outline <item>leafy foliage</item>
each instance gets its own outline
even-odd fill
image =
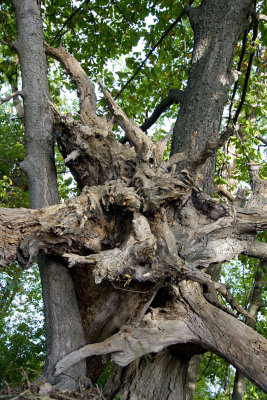
[[[43,363],[45,351],[44,338],[44,328],[42,312],[42,307],[41,288],[39,274],[37,266],[28,271],[24,271],[16,264],[11,266],[4,272],[0,272],[0,284],[1,288],[0,301],[0,369],[1,373],[0,386],[4,386],[5,382],[15,386],[24,381],[25,377],[22,371],[24,371],[31,381],[40,374]]]
[[[130,3],[125,0],[63,0],[47,0],[42,2],[42,14],[45,38],[48,44],[55,46],[62,45],[77,58],[91,79],[96,82],[98,75],[104,79],[105,84],[129,116],[141,124],[172,88],[185,89],[193,46],[193,33],[186,15],[172,29],[155,49],[133,80],[129,82],[153,47],[164,35],[167,30],[180,14],[185,1],[159,0],[142,0]],[[266,49],[263,44],[266,39],[266,28],[261,20],[258,25],[259,36],[254,41],[252,30],[248,32],[243,59],[240,60],[243,46],[242,37],[237,46],[235,56],[235,68],[240,70],[235,92],[230,93],[223,125],[232,122],[243,94],[251,53],[254,57],[244,103],[238,116],[238,122],[242,128],[239,136],[231,138],[229,143],[234,149],[234,169],[231,164],[232,156],[225,148],[218,152],[216,183],[228,184],[228,188],[233,191],[245,184],[249,185],[248,162],[252,161],[262,163],[261,177],[266,177],[266,147],[265,128],[266,90],[264,84],[264,76],[266,72]],[[6,381],[15,385],[22,380],[22,366],[30,378],[39,374],[44,355],[44,339],[40,283],[36,266],[32,271],[23,271],[16,265],[12,265],[8,270],[0,274],[1,293],[0,298],[0,354],[1,386]],[[23,125],[10,101],[0,106],[0,205],[6,207],[29,207],[29,197],[26,177],[19,165],[24,156],[23,135]],[[0,44],[1,48],[0,65],[0,81],[3,86],[1,93],[2,98],[11,92],[11,85],[20,87],[20,77],[18,57],[10,45],[16,38],[15,21],[10,1],[2,0],[0,7]],[[230,398],[234,376],[234,370],[215,355],[205,354],[203,358],[195,398],[209,399],[214,398],[223,399]],[[238,262],[234,261],[223,268],[223,277],[242,306],[247,307],[258,261],[241,257]],[[48,59],[51,98],[61,111],[77,111],[78,104],[73,85],[60,65],[53,60]],[[75,182],[67,170],[61,155],[56,148],[59,193],[62,200],[77,193]],[[170,124],[177,115],[179,106],[173,105],[150,131],[156,141],[168,134]],[[247,383],[246,399],[263,398],[261,393],[251,384]],[[261,314],[256,328],[262,334],[266,333],[266,325]],[[266,14],[266,6],[263,1],[257,1],[257,12]],[[227,178],[231,178],[231,185],[222,172],[225,166],[231,166]],[[105,102],[99,100],[100,112],[105,111]],[[170,142],[163,158],[169,158]],[[194,7],[202,2],[194,0]]]

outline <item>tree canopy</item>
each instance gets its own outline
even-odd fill
[[[138,149],[138,133],[127,133],[129,121],[133,121],[155,142],[166,144],[163,159],[166,163],[177,152],[174,137],[178,137],[172,127],[181,109],[181,99],[187,87],[194,46],[193,16],[188,20],[188,13],[201,5],[205,6],[210,1],[141,1],[130,3],[124,0],[97,0],[91,1],[45,0],[40,5],[48,67],[48,81],[56,129],[64,134],[75,127],[75,121],[80,121],[81,97],[78,79],[65,62],[68,53],[75,58],[95,86],[97,99],[97,116],[110,113],[108,120],[115,119],[113,131],[117,141],[124,143],[128,140]],[[215,180],[208,188],[215,186],[214,221],[222,217],[217,205],[221,204],[228,210],[229,201],[244,207],[248,199],[253,181],[250,165],[256,165],[260,180],[266,179],[266,93],[264,81],[266,77],[266,6],[263,1],[253,1],[248,24],[238,39],[234,49],[233,64],[235,74],[221,118],[220,131],[224,140],[215,140],[216,162]],[[30,256],[13,257],[11,253],[5,258],[13,263],[0,275],[1,294],[0,301],[0,339],[2,343],[0,356],[1,386],[15,385],[28,378],[39,376],[44,358],[44,331],[41,310],[40,287],[36,263],[30,270],[23,271],[18,262],[27,267],[36,260],[37,252]],[[1,56],[0,61],[1,96],[0,117],[0,190],[1,208],[30,207],[28,178],[20,165],[25,156],[24,122],[25,118],[22,106],[23,89],[20,63],[16,50],[17,30],[12,2],[3,0],[0,5],[1,30],[0,35]],[[252,249],[245,252],[223,266],[221,281],[229,286],[240,308],[235,308],[243,323],[251,320],[247,314],[255,302],[257,311],[255,328],[260,335],[266,336],[266,323],[262,317],[266,295],[262,287],[262,277],[266,269],[266,247],[252,258]],[[85,199],[92,204],[94,198],[97,211],[100,203],[97,191],[82,192],[79,207],[69,199],[80,194],[89,181],[80,176],[74,162],[76,157],[65,137],[57,140],[55,151],[55,160],[57,171],[57,182],[62,210],[65,203],[76,209],[84,206]],[[204,353],[194,398],[231,398],[234,382],[234,368],[211,353]],[[50,224],[55,217],[62,239],[67,228],[61,210],[59,215],[52,213],[38,217],[41,225]],[[130,211],[135,213],[134,221],[140,221],[137,194],[127,192],[123,201],[131,200]],[[140,279],[122,270],[120,285],[123,289],[135,290],[131,282]],[[264,398],[264,393],[247,382],[245,399]],[[146,219],[159,206],[151,194],[147,207]],[[114,109],[113,98],[129,118],[121,124],[120,111]],[[51,245],[50,251],[61,257],[67,252]],[[114,194],[114,202],[107,200],[110,208],[123,204]],[[254,224],[265,228],[264,212]],[[200,158],[190,159],[189,167],[204,163]],[[257,236],[257,242],[266,243],[266,231]],[[222,308],[228,307],[221,288],[220,300]],[[187,159],[192,157],[192,150],[199,155],[199,147],[193,144]],[[92,171],[92,187],[103,184],[100,177],[96,182]],[[219,54],[209,62],[224,63]],[[130,180],[126,167],[122,175],[126,183]],[[149,241],[147,259],[154,257]],[[190,262],[190,256],[181,247],[180,252]],[[107,221],[103,218],[103,229],[109,230]],[[203,204],[201,195],[196,195],[196,202]],[[123,190],[117,186],[118,196],[123,196]],[[201,260],[205,268],[212,259],[207,257],[208,262]],[[79,256],[85,256],[86,242]],[[95,227],[83,228],[82,235]],[[259,287],[260,295],[256,300],[255,289]],[[78,261],[69,256],[69,262],[74,264]],[[146,223],[142,220],[139,225],[145,230]],[[168,194],[167,198],[175,199],[176,194]],[[34,224],[30,221],[30,229],[34,232]],[[176,185],[182,185],[182,192],[186,186],[177,181]],[[111,195],[108,189],[103,198]],[[123,125],[127,125],[125,139]],[[43,239],[49,249],[49,240]],[[199,263],[191,260],[194,267]],[[226,260],[225,254],[219,262]],[[88,207],[87,216],[92,212]]]

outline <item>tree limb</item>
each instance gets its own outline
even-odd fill
[[[153,144],[150,138],[146,136],[144,132],[132,121],[128,118],[124,112],[112,97],[111,95],[105,87],[103,83],[99,77],[98,81],[105,98],[107,101],[108,106],[112,114],[117,122],[124,131],[126,135],[135,148],[137,153],[140,154],[142,149],[146,153],[148,150],[148,154],[145,155],[146,159],[152,155],[151,151],[153,147]]]
[[[14,92],[7,97],[5,98],[0,98],[0,104],[2,104],[19,95],[23,97],[24,92],[23,91],[23,90],[20,91],[18,90]]]
[[[88,119],[87,115],[89,112],[89,123],[90,121],[90,117],[96,119],[95,111],[96,109],[96,97],[93,85],[83,69],[77,60],[61,46],[57,48],[54,48],[45,43],[44,45],[46,54],[52,57],[60,62],[64,67],[67,73],[71,78],[77,89],[80,103],[80,112],[81,118],[83,118],[85,123]]]
[[[56,366],[56,376],[72,365],[89,356],[100,354],[108,354],[112,353],[112,357],[117,364],[124,366],[143,355],[150,353],[157,353],[168,346],[183,343],[194,343],[221,356],[232,364],[265,391],[267,391],[267,386],[265,377],[265,366],[267,362],[267,341],[253,330],[231,316],[213,306],[204,299],[198,284],[183,281],[176,289],[176,293],[179,299],[179,303],[174,303],[170,309],[153,309],[150,313],[146,314],[140,323],[124,327],[120,331],[103,342],[90,344],[64,357]],[[248,356],[253,350],[253,357]]]
[[[151,116],[145,120],[145,121],[140,127],[144,132],[152,126],[166,109],[170,107],[173,104],[178,104],[182,102],[184,94],[184,91],[176,89],[170,89],[168,96],[161,101],[156,107]]]
[[[254,240],[250,245],[249,243],[247,247],[244,251],[244,254],[249,255],[247,256],[258,258],[264,260],[266,260],[267,258],[267,244],[263,242],[261,242]]]

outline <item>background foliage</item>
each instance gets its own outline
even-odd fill
[[[76,0],[47,0],[42,2],[42,15],[45,39],[52,46],[62,45],[77,58],[94,83],[99,76],[129,116],[141,125],[171,88],[184,89],[187,81],[193,45],[193,33],[185,14],[176,22],[183,11],[184,0],[142,0],[131,2],[124,0]],[[249,187],[248,161],[262,163],[261,177],[266,177],[266,144],[265,127],[266,93],[264,81],[266,77],[266,28],[261,20],[256,27],[254,21],[237,45],[234,62],[240,77],[229,96],[229,100],[222,119],[222,127],[234,120],[242,127],[239,137],[232,138],[226,146],[218,152],[217,173],[215,183],[227,185],[228,189],[234,192],[240,187]],[[25,379],[22,367],[31,380],[40,373],[44,357],[44,333],[42,312],[41,290],[37,266],[28,271],[23,271],[15,264],[4,272],[0,272],[0,386],[17,384]],[[24,157],[23,134],[23,116],[18,116],[12,100],[0,105],[0,202],[2,207],[29,207],[29,197],[26,177],[19,166]],[[15,20],[10,1],[3,0],[0,5],[0,78],[2,99],[21,85],[18,57],[10,45],[16,38]],[[234,376],[234,369],[216,356],[208,353],[203,356],[195,399],[231,399]],[[222,277],[243,307],[249,307],[250,296],[259,262],[244,256],[224,266]],[[51,96],[57,107],[63,111],[77,112],[78,104],[73,85],[59,64],[48,58],[49,78]],[[56,148],[59,191],[62,200],[77,193],[75,183],[65,167],[62,157]],[[176,118],[179,106],[172,105],[149,132],[157,140],[168,133],[171,124]],[[263,399],[262,393],[248,382],[245,399]],[[262,334],[266,334],[266,322],[260,313],[256,329]],[[267,11],[263,1],[255,1],[257,12],[264,15]],[[98,93],[99,112],[105,112],[105,104]],[[202,2],[194,0],[193,5],[197,6]],[[169,146],[164,158],[168,158]],[[264,234],[260,240],[267,240]]]

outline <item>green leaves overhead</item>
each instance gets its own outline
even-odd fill
[[[92,80],[96,83],[98,75],[102,77],[107,87],[115,98],[124,86],[126,87],[117,99],[129,117],[141,124],[171,88],[185,89],[188,76],[193,44],[193,33],[186,15],[165,35],[170,26],[181,13],[185,2],[181,0],[143,0],[132,2],[124,0],[42,0],[42,16],[46,42],[54,47],[62,45],[75,56]],[[6,380],[15,384],[21,380],[21,367],[26,365],[29,376],[34,376],[34,370],[38,373],[43,356],[42,327],[35,328],[36,317],[40,310],[40,291],[36,270],[27,274],[20,271],[20,282],[17,277],[17,266],[0,277],[0,284],[7,297],[0,297],[2,312],[0,320],[0,368]],[[257,40],[253,40],[252,31],[248,32],[244,55],[241,64],[242,38],[238,44],[235,56],[235,69],[240,65],[235,94],[232,100],[232,117],[234,117],[243,93],[250,55],[254,58],[245,98],[237,121],[241,125],[240,136],[231,138],[230,144],[235,147],[235,167],[228,173],[233,183],[230,189],[249,182],[247,163],[251,161],[262,163],[261,177],[266,177],[267,167],[263,160],[266,154],[266,120],[264,111],[266,107],[266,95],[264,83],[267,56],[262,43],[266,42],[266,26],[259,20]],[[19,166],[24,157],[23,134],[23,124],[17,117],[11,101],[0,106],[0,204],[5,207],[28,207],[29,203],[26,177]],[[17,55],[11,45],[16,39],[15,20],[10,0],[3,0],[0,5],[0,70],[1,98],[11,92],[11,85],[20,87],[20,69]],[[50,92],[53,101],[62,112],[77,112],[78,104],[74,86],[58,63],[48,58]],[[218,393],[217,398],[227,398],[225,393],[220,394],[217,386],[232,380],[228,365],[214,357],[207,356],[203,363],[202,374],[208,363],[210,369],[206,369],[209,386],[199,384],[195,398],[214,398],[214,393]],[[249,289],[253,283],[253,274],[256,267],[251,260],[241,259],[239,263],[233,263],[225,267],[225,280],[235,288],[238,301],[246,307]],[[63,158],[56,149],[59,192],[62,200],[76,194],[76,187],[64,164]],[[221,149],[218,153],[217,183],[228,183],[220,173],[224,164],[230,165],[230,155]],[[11,324],[7,324],[7,314],[9,309],[23,316],[15,333]],[[161,117],[154,131],[154,139],[158,140],[164,137],[169,130]],[[177,116],[178,105],[174,105],[165,113],[166,117],[172,120]],[[165,37],[155,49],[132,81],[128,83],[157,42]],[[257,13],[267,14],[263,1],[257,1]],[[230,99],[223,120],[223,126],[228,123]],[[35,305],[35,317],[30,319],[30,303]],[[29,278],[33,283],[32,287],[22,286]],[[169,143],[163,159],[168,159],[170,148]],[[25,310],[18,306],[25,299]],[[263,324],[261,320],[257,326],[263,332]],[[100,104],[104,111],[105,102],[102,98]],[[195,0],[194,8],[202,2]],[[9,358],[16,360],[10,366]],[[249,385],[249,391],[255,390]]]

